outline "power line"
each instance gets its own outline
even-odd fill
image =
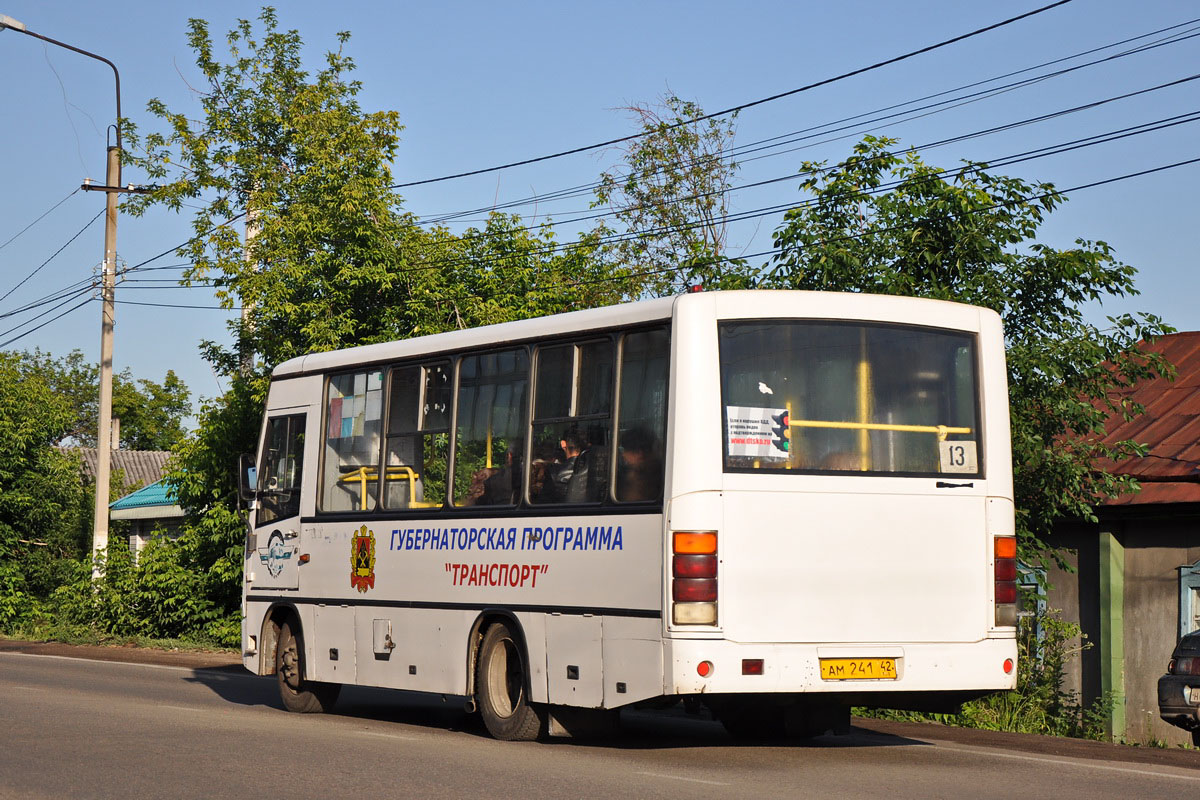
[[[5,313],[0,313],[0,319],[10,317],[33,310],[57,301],[68,295],[72,295],[85,286],[89,291],[94,288],[95,282],[93,278],[89,277],[83,280],[77,281],[70,285],[29,303],[21,307]]]
[[[1176,125],[1200,121],[1200,111],[1142,124],[1001,157],[978,163],[971,167],[941,170],[936,174],[942,177],[962,171],[977,171],[986,165],[1005,166],[1101,144],[1139,134],[1152,132]],[[963,138],[975,137],[1010,127],[1018,127],[1031,122],[1055,117],[1083,108],[1090,108],[1128,95],[1118,97],[1015,122],[924,145],[913,150],[945,144]],[[764,217],[780,211],[812,205],[810,201],[794,201],[760,208],[728,216],[728,221],[734,222]],[[470,263],[498,264],[500,259],[451,258],[402,269],[400,273],[411,274]],[[531,249],[521,255],[528,257],[550,255],[580,247],[580,242],[566,242],[545,247]],[[603,244],[653,236],[669,230],[664,228],[634,233],[627,232],[599,239]],[[219,307],[149,303],[136,304],[170,307],[226,310]],[[1143,90],[1132,92],[1129,96],[1199,78],[1199,75]],[[882,193],[895,187],[900,181],[882,185],[871,193]],[[678,228],[687,229],[703,223],[693,223]],[[795,174],[771,180],[794,179]],[[754,258],[759,254],[749,254],[738,258]],[[670,267],[660,272],[670,272],[680,267]],[[638,277],[639,272],[624,277]],[[1072,190],[1060,190],[1061,194]],[[732,260],[721,257],[721,261]]]
[[[65,243],[49,257],[24,278],[0,297],[0,302],[6,299],[15,291],[32,278],[80,236],[97,220],[104,215],[106,210],[102,209]]]
[[[1190,113],[1086,137],[1004,156],[984,162],[975,162],[966,167],[957,167],[938,171],[932,176],[942,178],[952,175],[978,171],[994,165],[1005,166],[1089,147],[1182,124],[1200,121],[1200,110]],[[471,258],[463,257],[439,260],[398,270],[401,274],[413,274],[471,263],[497,265],[502,258]],[[816,200],[810,199],[757,208],[730,216],[729,221],[740,221],[762,217],[782,211],[811,206]],[[551,255],[581,247],[579,242],[566,242],[545,247],[534,247],[519,255],[526,258]],[[664,228],[634,233],[625,233],[600,238],[600,242],[609,243],[653,236],[668,230]],[[902,183],[902,179],[882,184],[866,194],[879,194],[889,191]],[[620,280],[645,274],[674,271],[681,267],[673,266],[661,270],[630,274],[601,280]],[[763,251],[763,253],[743,255],[736,258],[754,258],[774,251]],[[704,223],[690,223],[676,228],[687,229]],[[734,257],[717,257],[716,262],[729,262]],[[182,308],[217,308],[209,306],[178,306]],[[1064,194],[1075,189],[1056,190],[1054,194]],[[172,307],[172,304],[150,304]],[[1101,184],[1086,184],[1084,188]],[[1130,177],[1144,173],[1132,173]]]
[[[1066,188],[1024,196],[1001,203],[995,203],[968,211],[968,215],[1025,202],[1068,194],[1185,166],[1200,163],[1200,157],[1197,157]],[[669,267],[652,270],[648,270],[623,276],[588,279],[567,283],[566,286],[577,286],[627,279],[631,277],[644,277],[671,272],[679,267]],[[736,259],[747,259],[784,254],[780,248],[769,249],[736,257]],[[866,235],[875,235],[903,230],[907,226],[897,225],[870,230]],[[843,235],[824,240],[824,243],[858,240],[863,237],[856,235]],[[544,293],[553,290],[530,287],[525,293]],[[712,263],[735,261],[735,257],[717,257]],[[803,246],[794,250],[805,250]]]
[[[1185,41],[1200,35],[1193,31],[1186,31],[1115,54],[1049,73],[1028,78],[904,111],[868,119],[855,125],[843,125],[869,117],[942,97],[1127,44],[1198,23],[1200,17],[1188,21],[1031,66],[914,99],[722,150],[716,155],[731,160],[743,154],[770,150],[817,136],[857,127],[874,125],[896,117],[923,111],[928,113],[901,119],[898,123],[907,122],[992,97],[1001,93],[1065,75],[1078,70]],[[463,218],[468,215],[592,194],[601,181],[591,182],[503,203],[463,211],[424,215],[419,217],[424,224],[435,224]],[[799,147],[738,161],[743,163],[793,152]],[[670,163],[689,167],[695,161],[677,160]],[[813,146],[848,137],[843,136],[806,145]]]
[[[180,244],[142,261],[124,270],[127,272],[141,269],[145,265],[164,257],[172,254],[218,229],[226,226],[245,216],[246,212],[243,211],[239,213],[199,234],[192,237]]]
[[[1,343],[0,348],[5,348],[17,341],[43,328],[64,316],[82,307],[94,299],[90,297],[86,297],[83,301],[69,309],[43,322],[35,327]],[[13,328],[0,335],[5,335],[17,329]],[[19,328],[23,326],[15,326]]]
[[[771,102],[891,65],[965,40],[997,29],[1066,4],[1073,0],[1056,0],[1058,1],[979,29],[974,30],[901,55],[790,90],[667,126],[667,130],[739,112],[745,109]],[[608,147],[642,138],[649,134],[642,132],[597,143],[499,165],[432,178],[395,184],[389,187],[395,189],[423,185],[498,171]]]
[[[1200,163],[1200,157],[1196,157],[1066,188],[1033,194],[971,210],[968,214],[980,213],[992,209],[1053,196],[1061,196],[1185,166]],[[668,267],[623,275],[567,282],[563,286],[572,287],[596,284],[666,273],[679,268]],[[238,310],[218,307],[126,301],[116,301],[127,304],[172,308],[218,310]],[[779,247],[743,255],[737,259],[747,259],[767,256],[782,255],[783,251]],[[905,226],[897,226],[871,230],[868,235],[899,231]],[[860,236],[848,235],[830,238],[825,242],[858,240]],[[526,294],[548,292],[552,289],[533,286],[524,290]],[[735,257],[717,257],[712,264],[733,261]],[[0,346],[7,346],[11,341]]]
[[[189,309],[215,310],[235,312],[240,312],[242,308],[238,307],[225,308],[220,306],[209,306],[178,304],[160,303],[141,301],[117,300],[118,303],[130,305],[148,306],[168,308]]]
[[[81,190],[77,188],[63,198],[42,214],[23,228],[2,244],[0,244],[0,251],[6,247],[59,207],[78,192]]]
[[[991,165],[1005,166],[1100,144],[1138,134],[1151,132],[1184,123],[1200,121],[1200,110],[1184,116],[1182,120],[1175,118],[1149,123],[1130,129],[1119,130],[1001,157],[984,162],[976,162],[974,166],[941,170],[936,175],[943,177],[959,172],[976,171]],[[735,222],[759,218],[781,211],[808,206],[815,201],[807,200],[799,202],[791,201],[786,203],[757,208],[728,216],[726,221]],[[598,242],[606,244],[655,236],[670,230],[685,230],[705,224],[701,222],[694,222],[686,225],[658,228],[636,233],[628,232],[598,238]],[[567,242],[540,248],[533,248],[523,254],[525,257],[547,255],[584,246],[577,242]],[[439,261],[419,267],[408,268],[403,272],[415,272],[468,263],[479,259],[459,258]],[[880,185],[872,194],[888,191],[902,182],[898,180]],[[491,263],[496,263],[497,259],[490,259]],[[833,168],[817,171],[826,172]]]
[[[915,146],[909,149],[917,152],[1006,131],[1096,108],[1107,104],[1172,87],[1200,79],[1200,73],[1142,89],[1039,115]],[[679,204],[717,194],[764,186],[823,172],[828,169],[793,173],[703,193],[678,198],[671,204]],[[515,227],[515,231],[529,233],[538,228],[564,226],[608,217],[608,212],[597,212],[573,217],[555,222],[547,222]],[[771,207],[726,216],[725,222],[737,221],[754,218],[795,205],[790,203]],[[598,243],[609,243],[641,237],[627,232],[598,238]],[[1079,140],[1084,141],[1126,132],[1131,129],[1119,130]],[[1143,127],[1171,121],[1174,117],[1134,127]],[[554,247],[551,251],[571,247],[574,243],[565,243]],[[481,231],[479,237],[488,238],[499,235]],[[669,228],[660,228],[643,235],[665,232]],[[1151,132],[1162,128],[1157,127],[1141,132]],[[1005,163],[1017,163],[1012,160]],[[425,245],[421,249],[434,245]],[[682,228],[697,227],[693,225]]]

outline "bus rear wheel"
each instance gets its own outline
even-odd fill
[[[507,741],[531,741],[536,739],[544,728],[545,716],[544,710],[534,708],[529,702],[529,679],[523,649],[506,623],[495,623],[487,629],[480,646],[476,679],[476,692],[480,714],[489,733],[496,739]]]
[[[331,709],[340,693],[340,685],[312,681],[305,678],[304,648],[299,628],[290,620],[283,623],[280,629],[276,658],[276,674],[283,706],[289,711],[299,713],[322,713]]]

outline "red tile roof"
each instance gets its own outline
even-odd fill
[[[1105,441],[1111,442],[1130,439],[1149,446],[1148,456],[1102,464],[1110,472],[1133,475],[1141,482],[1141,492],[1131,495],[1125,495],[1106,502],[1106,506],[1172,503],[1200,503],[1200,330],[1163,336],[1147,348],[1161,353],[1177,368],[1175,381],[1159,378],[1141,383],[1126,395],[1145,406],[1145,413],[1128,422],[1117,415],[1109,419]]]

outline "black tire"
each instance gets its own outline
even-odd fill
[[[1191,731],[1191,735],[1193,746],[1200,748],[1200,727]]]
[[[330,684],[307,680],[305,676],[304,649],[299,626],[287,621],[281,625],[276,653],[276,674],[283,705],[288,711],[298,713],[322,713],[331,710],[340,692],[341,684]]]
[[[488,628],[480,645],[476,675],[476,696],[480,714],[489,733],[498,740],[511,741],[533,741],[544,731],[546,718],[545,709],[533,707],[529,701],[529,675],[523,648],[506,623],[495,623]]]

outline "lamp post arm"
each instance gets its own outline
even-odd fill
[[[102,56],[58,40],[34,32],[24,27],[19,28],[5,24],[6,29],[16,30],[27,35],[75,52],[102,62],[108,65],[114,73],[116,89],[116,145],[119,152],[122,146],[121,127],[121,100],[119,72],[115,64]],[[118,174],[118,184],[120,179]]]

